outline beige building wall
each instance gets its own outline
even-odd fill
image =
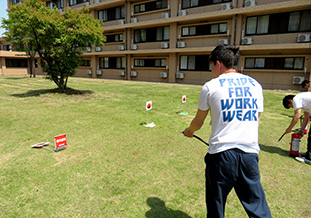
[[[238,68],[240,72],[251,76],[258,80],[265,89],[284,89],[301,90],[299,82],[303,79],[310,79],[311,63],[311,43],[310,38],[311,30],[305,31],[295,31],[283,33],[253,34],[247,34],[247,20],[251,17],[257,17],[257,20],[283,13],[292,13],[304,11],[311,11],[311,0],[240,0],[224,1],[220,3],[202,6],[185,7],[188,0],[167,0],[167,7],[160,9],[142,12],[147,5],[153,4],[156,0],[89,0],[86,4],[94,18],[98,19],[109,11],[116,11],[114,16],[122,10],[124,17],[103,21],[103,33],[109,40],[115,37],[120,39],[115,41],[107,41],[103,47],[92,46],[83,55],[83,59],[90,59],[90,66],[79,67],[75,76],[95,78],[128,80],[191,84],[203,84],[214,77],[208,67],[208,60],[206,60],[206,66],[204,70],[181,69],[185,62],[181,58],[187,56],[190,61],[194,57],[205,55],[207,57],[217,44],[222,43],[234,45],[240,48],[241,59]],[[248,68],[249,60],[263,60],[261,59],[274,60],[303,60],[303,66],[298,69],[282,69]],[[147,31],[151,32],[169,26],[169,38],[164,38],[160,41],[136,42],[137,31]],[[217,26],[226,23],[226,30],[215,34],[186,34],[187,30],[191,32],[193,27],[202,30],[206,27]],[[106,59],[125,58],[125,66],[121,68],[101,68],[100,60]],[[134,61],[138,59],[147,62],[151,59],[165,59],[167,66],[136,66]],[[70,5],[70,0],[63,0],[63,6],[60,11],[68,7],[81,10],[84,4]],[[305,41],[298,41],[302,34],[306,37]],[[39,65],[37,73],[41,73]],[[9,6],[13,0],[8,0]],[[137,13],[138,7],[141,12]]]
[[[28,56],[26,56],[25,52],[20,52],[14,51],[14,48],[7,42],[2,38],[0,38],[0,76],[3,75],[25,75],[29,74],[29,70],[28,67],[21,67],[7,66],[6,61],[7,60],[21,60],[29,62],[28,61]]]

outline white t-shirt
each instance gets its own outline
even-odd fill
[[[198,108],[203,111],[210,110],[212,131],[209,140],[210,145],[209,150],[211,154],[220,152],[234,148],[238,148],[249,153],[259,153],[258,136],[258,112],[263,112],[263,97],[261,85],[254,79],[246,75],[238,73],[225,73],[227,74],[222,74],[217,78],[213,79],[205,84],[202,88],[199,100],[199,104]]]
[[[311,113],[311,92],[304,92],[296,95],[293,99],[293,106],[294,110],[301,109],[307,112]]]

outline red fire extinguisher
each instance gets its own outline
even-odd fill
[[[298,132],[294,132],[292,135],[291,139],[290,150],[290,156],[295,157],[299,156],[299,146],[301,137],[299,133],[298,135]]]

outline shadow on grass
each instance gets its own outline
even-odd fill
[[[178,210],[174,210],[170,209],[165,206],[165,202],[160,199],[156,197],[151,197],[147,199],[146,202],[151,209],[145,213],[146,217],[147,218],[191,218],[190,216],[183,212]]]
[[[260,148],[261,150],[266,152],[278,154],[282,156],[289,157],[289,148],[290,148],[288,145],[288,150],[285,150],[279,147],[272,146],[268,146],[266,145],[260,144]]]
[[[68,95],[81,95],[92,94],[95,92],[88,90],[79,90],[68,88],[64,91],[61,90],[57,88],[53,89],[49,89],[33,90],[32,90],[25,93],[17,94],[13,94],[12,96],[21,98],[32,97],[37,97],[41,95],[53,93],[56,93]]]
[[[8,80],[19,80],[28,78],[30,77],[9,77],[4,79]]]

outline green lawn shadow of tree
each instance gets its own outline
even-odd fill
[[[147,204],[151,209],[145,213],[146,218],[190,218],[192,217],[183,212],[178,210],[173,210],[169,208],[167,208],[164,201],[156,197],[149,197],[146,201]]]
[[[12,96],[21,98],[32,97],[38,97],[42,95],[47,94],[55,93],[69,95],[83,95],[92,94],[95,92],[88,90],[78,90],[70,88],[68,88],[65,90],[61,90],[57,88],[53,89],[44,89],[27,91],[26,93],[16,94],[12,94]]]

